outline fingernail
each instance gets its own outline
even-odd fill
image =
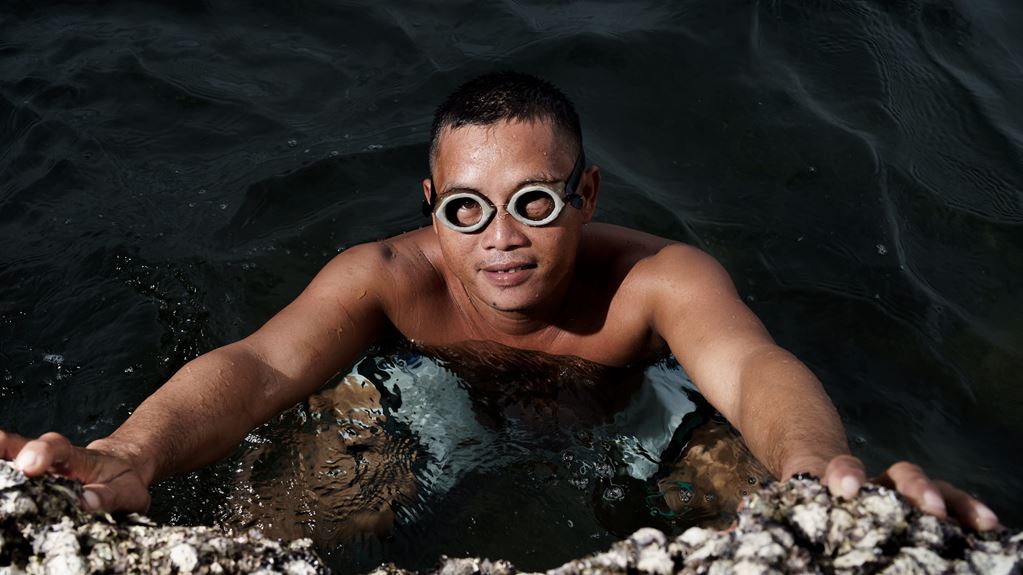
[[[859,490],[860,486],[860,482],[855,478],[851,476],[845,476],[840,483],[840,488],[842,492],[842,496],[846,498],[851,498],[855,497]]]
[[[978,529],[983,530],[993,529],[998,526],[998,519],[992,510],[983,504],[977,503],[974,507],[974,511]]]
[[[15,461],[15,465],[19,470],[23,472],[27,469],[36,465],[38,461],[38,456],[32,452],[23,452],[19,454]]]
[[[941,496],[935,491],[928,490],[923,493],[923,504],[924,510],[936,515],[944,515],[946,512],[946,508],[945,503]]]
[[[100,505],[100,499],[98,495],[92,491],[85,490],[82,497],[83,498],[84,506],[87,511],[94,511],[98,509]]]

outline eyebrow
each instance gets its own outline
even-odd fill
[[[565,178],[555,177],[546,173],[542,173],[524,179],[515,184],[514,189],[518,190],[525,186],[532,184],[555,184],[567,181]],[[467,192],[486,196],[479,189],[468,186],[457,184],[438,192],[438,198],[456,193]]]

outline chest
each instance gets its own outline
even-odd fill
[[[475,319],[472,314],[444,299],[439,299],[428,305],[422,305],[393,317],[392,322],[401,334],[418,345],[434,347],[449,346],[467,342],[492,342],[511,348],[564,356],[573,356],[606,366],[621,367],[649,362],[667,353],[666,342],[650,329],[649,323],[642,313],[612,301],[602,306],[573,306],[559,321],[536,332],[523,335],[509,335]]]

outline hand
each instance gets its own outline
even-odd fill
[[[58,433],[47,433],[34,440],[0,430],[0,457],[6,460],[13,460],[15,466],[28,476],[39,476],[49,472],[82,481],[85,489],[81,503],[86,510],[94,512],[127,511],[143,512],[149,507],[150,498],[146,483],[128,456],[109,449],[74,447],[68,439]],[[93,442],[93,447],[101,442]]]
[[[986,505],[946,482],[929,479],[920,467],[905,461],[894,464],[871,482],[894,489],[923,511],[942,519],[952,516],[965,526],[981,531],[995,529],[999,524],[997,517]],[[853,497],[866,480],[865,467],[859,459],[849,455],[840,455],[830,460],[824,472],[823,481],[833,495],[848,498]]]

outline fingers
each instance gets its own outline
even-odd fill
[[[825,469],[823,481],[833,495],[848,499],[855,496],[866,481],[866,474],[864,465],[859,459],[850,455],[841,455],[835,457],[830,461]]]
[[[883,474],[876,479],[877,483],[891,487],[908,499],[912,504],[925,512],[942,519],[947,518],[947,510],[944,498],[941,491],[936,483],[931,481],[919,466],[906,462],[900,462],[893,465]]]
[[[13,460],[15,466],[28,476],[38,476],[51,471],[86,483],[81,503],[87,511],[117,511],[122,510],[143,512],[147,510],[150,502],[150,495],[141,477],[127,460],[97,450],[76,448],[62,435],[55,433],[47,433],[33,440],[14,434],[0,431],[0,456],[7,460]]]
[[[966,493],[943,481],[934,481],[944,499],[950,513],[966,526],[981,531],[994,529],[999,527],[999,520],[992,510],[982,503]]]
[[[17,434],[0,431],[0,458],[7,460],[13,460],[29,440]]]
[[[22,444],[14,459],[14,466],[29,476],[38,476],[52,468],[59,472],[65,472],[72,454],[72,444],[60,434],[51,432],[45,434],[34,440],[26,440],[20,437]]]
[[[108,484],[89,484],[85,486],[82,502],[83,507],[88,511],[95,512],[125,511],[142,513],[148,509],[150,502],[150,496],[147,490],[141,487],[141,483],[137,485],[119,485],[115,488]]]

